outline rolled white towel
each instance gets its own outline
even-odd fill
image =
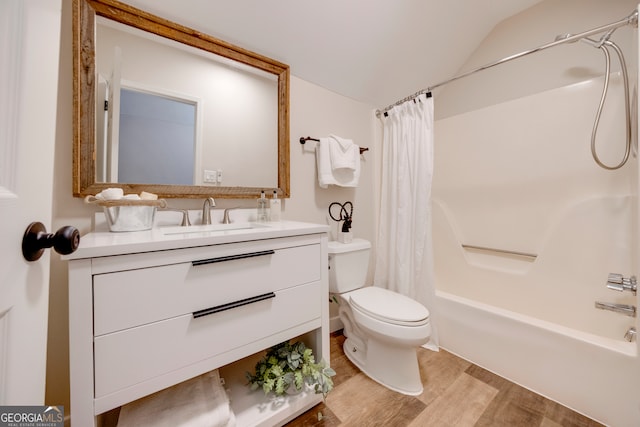
[[[108,200],[117,200],[121,199],[124,195],[124,193],[123,189],[119,188],[108,188],[103,190],[99,193],[96,196],[97,199]]]

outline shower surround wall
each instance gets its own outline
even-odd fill
[[[593,308],[596,300],[635,304],[635,295],[607,290],[605,283],[609,272],[619,272],[627,276],[636,272],[633,263],[636,253],[633,229],[635,210],[635,187],[632,183],[636,167],[635,158],[618,171],[607,171],[597,166],[591,158],[589,144],[594,111],[602,86],[602,78],[552,90],[441,120],[436,125],[436,163],[434,177],[434,232],[438,289],[488,304],[612,339],[621,339],[628,327],[635,325],[633,318]],[[598,152],[607,163],[616,164],[624,152],[624,110],[619,79],[612,79],[608,108],[603,114],[599,127]],[[464,249],[463,244],[537,255],[530,257],[507,255],[494,251]]]
[[[638,324],[635,318],[593,308],[596,300],[637,305],[637,296],[606,289],[607,273],[638,274],[638,158],[634,155],[620,171],[604,171],[592,160],[589,146],[593,121],[602,89],[604,66],[601,52],[584,44],[562,46],[521,60],[525,63],[509,64],[469,77],[463,84],[445,88],[440,97],[441,115],[435,126],[435,164],[433,190],[433,223],[436,285],[442,347],[608,425],[631,426],[640,423],[640,367],[637,342],[629,343],[622,339],[627,329]],[[465,64],[465,70],[509,54],[547,42],[562,30],[552,22],[569,19],[566,6],[576,5],[574,0],[554,2],[545,1],[494,31],[474,56],[475,64]],[[597,138],[597,151],[607,164],[617,164],[625,151],[624,108],[621,75],[615,67]],[[580,15],[590,14],[590,20],[565,26],[564,31],[580,31],[623,18],[636,6],[610,11],[604,5],[586,1]],[[629,68],[632,94],[637,93],[637,29],[618,29],[613,39],[622,43]],[[508,46],[521,29],[544,28],[545,36],[498,54],[497,40]],[[529,257],[463,248],[464,244],[533,254]],[[637,109],[634,95],[633,128],[637,129]]]

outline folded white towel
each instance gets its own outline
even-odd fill
[[[359,163],[359,148],[352,140],[339,137],[334,135],[330,135],[329,140],[329,150],[332,170],[341,169],[348,169],[355,171],[357,163]]]
[[[229,406],[229,400],[221,383],[218,371],[215,370],[125,405],[121,409],[118,421],[117,427],[178,427],[228,427],[235,426],[235,417]]]
[[[329,149],[329,138],[321,138],[316,147],[316,155],[318,180],[320,188],[326,188],[330,185],[335,185],[347,187],[357,187],[360,174],[360,167],[359,154],[354,170],[345,168],[333,170],[331,165],[331,161]]]

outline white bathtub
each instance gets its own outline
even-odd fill
[[[626,342],[623,337],[628,328],[636,325],[636,319],[616,313],[596,309],[593,304],[597,300],[637,305],[636,296],[606,289],[607,271],[627,273],[632,270],[630,226],[634,198],[627,196],[601,196],[574,203],[558,215],[534,252],[536,257],[513,257],[506,254],[465,249],[448,210],[440,202],[434,205],[434,225],[436,293],[435,318],[442,347],[478,365],[600,422],[615,427],[640,426],[640,365],[637,342]],[[586,234],[580,230],[594,230]]]
[[[436,294],[438,327],[441,347],[486,369],[607,425],[637,427],[640,423],[640,374],[636,344],[592,335],[459,297],[439,290]]]

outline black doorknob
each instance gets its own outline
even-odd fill
[[[41,257],[45,249],[53,247],[57,252],[64,255],[72,253],[78,248],[80,240],[80,234],[76,228],[71,226],[65,226],[59,229],[55,234],[47,233],[44,225],[39,222],[33,222],[27,228],[23,237],[22,244],[22,251],[24,258],[28,261],[36,261]]]

